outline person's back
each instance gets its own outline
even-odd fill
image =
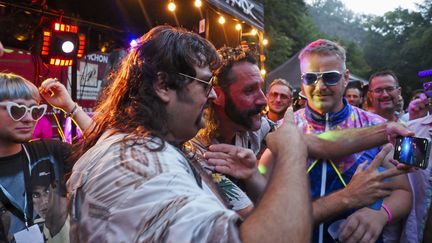
[[[83,215],[81,219],[79,239],[74,239],[81,242],[100,242],[111,239],[117,242],[133,242],[166,241],[191,242],[195,240],[206,241],[212,241],[217,237],[220,242],[229,242],[232,235],[226,235],[225,239],[216,232],[225,231],[224,227],[234,227],[240,217],[233,211],[227,210],[211,189],[206,182],[201,182],[201,178],[195,179],[196,171],[182,152],[166,142],[164,149],[157,151],[151,151],[161,145],[157,138],[142,139],[142,144],[134,146],[125,146],[124,141],[126,134],[117,134],[109,137],[105,136],[100,139],[97,146],[93,147],[79,160],[74,168],[74,173],[69,182],[77,187],[70,189],[87,198],[80,204],[78,196],[72,204],[79,204]],[[206,223],[197,226],[192,223],[196,220],[202,222],[219,222],[210,229]],[[135,154],[145,155],[137,158]],[[201,191],[208,191],[205,195]],[[136,215],[143,215],[137,219]],[[89,161],[98,161],[90,164]],[[205,208],[199,210],[204,204]]]

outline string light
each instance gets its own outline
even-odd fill
[[[174,12],[176,8],[176,4],[175,3],[171,1],[168,5],[168,10],[172,12]]]
[[[218,20],[218,21],[220,24],[224,24],[226,21],[224,17],[222,16],[220,16]]]
[[[202,1],[200,0],[195,0],[194,5],[196,6],[194,7],[200,8],[202,5]]]
[[[242,28],[241,24],[239,23],[238,22],[235,26],[235,29],[238,31],[240,31]]]

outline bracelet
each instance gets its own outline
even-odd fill
[[[393,217],[390,209],[386,204],[382,203],[381,207],[384,209],[388,216],[387,224],[389,224],[392,220]]]
[[[75,105],[71,111],[65,114],[65,117],[68,117],[73,118],[73,117],[77,111],[79,107],[77,103],[75,103]]]

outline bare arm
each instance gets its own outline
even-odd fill
[[[306,141],[308,149],[308,156],[313,157],[327,159],[335,159],[347,155],[366,150],[370,148],[385,144],[386,143],[393,140],[397,135],[407,136],[414,135],[406,127],[398,123],[393,122],[389,122],[365,128],[347,129],[342,130],[330,131],[318,135],[306,134]]]
[[[415,135],[404,126],[398,123],[392,122],[388,122],[375,126],[364,128],[349,129],[330,131],[318,135],[312,134],[306,134],[305,138],[308,150],[308,156],[313,157],[327,159],[334,159],[369,149],[386,143],[390,141],[392,142],[398,135],[406,136]],[[260,158],[259,165],[266,168],[267,173],[265,174],[266,178],[271,173],[274,159],[270,151],[266,150]]]
[[[42,97],[52,106],[61,110],[66,113],[71,113],[75,108],[75,111],[71,118],[78,127],[83,131],[87,130],[94,125],[93,120],[79,107],[74,107],[78,105],[73,101],[71,97],[67,91],[66,87],[55,79],[47,79],[42,82],[41,86],[39,87],[39,91]]]
[[[270,180],[267,188],[259,204],[254,211],[243,223],[240,228],[241,239],[245,242],[286,242],[287,235],[290,236],[290,240],[294,242],[309,242],[311,238],[312,222],[308,179],[306,175],[306,149],[300,131],[293,125],[293,121],[289,120],[275,132],[268,135],[267,140],[268,147],[273,151],[276,159],[274,172]],[[292,111],[287,115],[292,117]]]

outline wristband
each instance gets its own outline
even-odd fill
[[[385,203],[382,203],[381,206],[385,211],[387,213],[388,217],[387,224],[389,224],[392,220],[393,217],[390,209]]]
[[[76,102],[72,110],[64,115],[66,116],[64,117],[68,117],[73,118],[74,115],[77,111],[79,107],[77,103]]]

